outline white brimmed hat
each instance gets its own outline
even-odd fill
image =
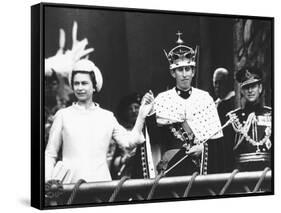
[[[90,72],[94,72],[96,81],[96,88],[98,93],[101,89],[103,84],[103,80],[102,75],[98,67],[91,61],[87,59],[82,59],[75,63],[70,76],[70,85],[71,83],[72,73],[75,71]]]

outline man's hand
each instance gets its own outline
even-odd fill
[[[199,144],[197,145],[192,146],[188,151],[187,149],[186,153],[187,155],[196,156],[202,155],[201,154],[204,148],[204,145],[203,144]]]
[[[139,116],[143,119],[144,119],[150,114],[153,109],[154,100],[154,96],[151,90],[145,94],[142,99],[141,104],[139,111]]]
[[[236,130],[241,130],[243,127],[239,120],[238,115],[237,117],[236,113],[234,113],[230,112],[226,115],[229,116],[229,120],[227,122],[224,126],[229,125],[227,124],[232,124],[233,128],[238,129]]]
[[[84,39],[80,41],[77,40],[77,32],[78,26],[76,20],[73,25],[72,32],[72,48],[69,50],[64,51],[65,43],[65,33],[63,29],[60,29],[59,46],[57,53],[53,56],[46,59],[45,60],[45,74],[49,76],[52,72],[52,70],[62,75],[67,77],[68,75],[72,70],[74,64],[79,60],[84,57],[88,57],[88,54],[94,51],[94,48],[91,48],[85,49],[88,43],[88,42],[87,38]]]

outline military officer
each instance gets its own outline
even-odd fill
[[[228,113],[228,116],[233,119],[232,126],[235,136],[233,149],[235,158],[235,167],[241,171],[252,171],[263,170],[266,166],[271,167],[271,161],[272,141],[271,137],[272,121],[271,122],[272,115],[272,111],[270,107],[264,106],[261,99],[261,95],[263,90],[262,79],[262,72],[258,68],[252,67],[246,67],[237,72],[236,79],[240,84],[241,92],[245,101],[244,106]]]

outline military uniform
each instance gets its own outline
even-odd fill
[[[235,135],[234,142],[234,148],[233,146],[235,161],[235,167],[241,171],[255,171],[262,170],[266,167],[271,167],[272,138],[271,136],[272,124],[272,112],[271,108],[262,105],[260,98],[262,91],[262,73],[258,68],[250,67],[246,67],[237,72],[236,77],[237,81],[239,82],[246,101],[244,107],[232,111],[227,114],[232,120],[232,127]]]
[[[262,105],[258,103],[253,105],[247,104],[244,109],[238,108],[230,113],[237,116],[237,120],[232,124],[235,132],[234,152],[235,158],[235,167],[241,171],[253,171],[262,170],[266,167],[271,167],[271,150],[272,146],[271,133],[271,108]]]

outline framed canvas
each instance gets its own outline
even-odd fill
[[[274,194],[274,38],[274,17],[264,17],[196,13],[181,11],[164,11],[63,4],[41,3],[31,7],[31,62],[32,128],[31,155],[31,206],[41,209],[46,209],[155,202],[249,196]]]

